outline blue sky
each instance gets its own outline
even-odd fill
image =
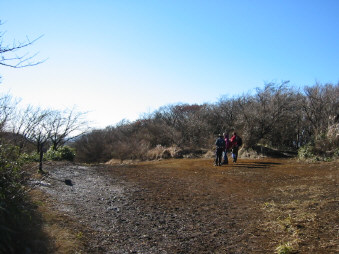
[[[57,109],[72,108],[75,104],[80,111],[89,111],[88,118],[94,127],[113,125],[124,119],[132,121],[164,105],[180,103],[215,103],[222,96],[238,96],[270,82],[278,83],[288,80],[292,86],[299,87],[321,83],[337,83],[339,79],[339,0],[288,0],[190,1],[180,0],[142,1],[66,0],[32,1],[0,0],[0,18],[4,24],[0,28],[5,34],[5,43],[11,44],[13,40],[22,41],[28,38],[32,39],[44,36],[26,51],[33,54],[38,52],[37,60],[47,59],[43,64],[25,69],[13,69],[0,67],[2,77],[1,93],[7,92],[22,99],[22,103]]]

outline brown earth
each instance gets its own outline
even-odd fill
[[[45,231],[53,241],[49,251],[57,253],[273,253],[284,249],[290,253],[338,253],[339,240],[338,162],[304,163],[289,159],[264,159],[250,160],[240,159],[238,163],[214,167],[211,159],[173,159],[124,165],[102,165],[90,166],[62,163],[46,165],[45,169],[49,173],[42,178],[30,180],[35,190],[31,193],[43,216],[54,214],[59,220],[45,219]],[[56,233],[48,229],[52,226],[57,228]]]

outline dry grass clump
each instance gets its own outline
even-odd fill
[[[210,150],[208,150],[203,156],[203,158],[215,158],[216,155],[214,154],[217,152]]]
[[[275,251],[276,251],[277,254],[287,254],[296,253],[296,252],[293,248],[293,244],[289,242],[285,243],[283,243],[278,246]]]
[[[180,153],[181,149],[176,146],[169,147],[165,147],[161,145],[157,145],[156,147],[148,151],[146,156],[149,160],[166,159],[172,158],[176,158],[180,157]]]
[[[318,212],[332,206],[332,203],[336,203],[338,201],[331,199],[324,199],[324,194],[321,188],[314,186],[301,185],[297,186],[290,185],[277,189],[280,194],[284,195],[287,200],[273,201],[265,202],[262,207],[266,217],[266,222],[262,224],[262,229],[270,231],[277,243],[276,252],[280,254],[287,253],[298,253],[304,242],[308,240],[308,238],[318,234],[318,226],[320,223],[320,219],[318,216]],[[333,249],[339,242],[328,242],[324,248]],[[307,194],[308,198],[298,199],[293,199],[296,195],[296,193],[303,195]]]
[[[132,160],[130,159],[126,160],[116,159],[112,159],[108,161],[104,164],[111,165],[118,165],[125,164],[123,165],[130,164],[135,164],[133,163],[140,161],[138,160]]]
[[[170,159],[171,158],[202,158],[200,157],[209,158],[214,157],[214,152],[210,151],[206,149],[196,149],[188,148],[186,149],[180,148],[176,146],[166,147],[159,145],[156,146],[156,147],[148,151],[146,156],[148,160]]]
[[[241,148],[239,151],[239,157],[242,158],[250,158],[257,159],[262,157],[264,156],[261,156],[258,152],[253,149],[249,148],[247,149]]]

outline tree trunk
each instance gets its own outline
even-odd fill
[[[43,168],[42,170],[43,162],[43,144],[44,143],[40,144],[39,149],[39,156],[40,154],[39,159],[39,173],[43,173]]]

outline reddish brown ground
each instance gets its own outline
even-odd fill
[[[50,165],[45,169],[51,173],[43,180],[51,182],[51,186],[40,188],[50,196],[48,205],[77,222],[79,229],[74,229],[75,234],[79,235],[84,244],[79,250],[85,253],[273,253],[285,244],[296,253],[339,253],[338,231],[339,227],[338,204],[338,162],[301,163],[294,160],[280,159],[240,160],[235,164],[214,167],[211,159],[179,159],[148,162],[131,165],[96,166],[83,168],[72,165]],[[74,185],[69,187],[62,182],[63,178],[70,178]],[[75,173],[65,176],[67,170]]]

